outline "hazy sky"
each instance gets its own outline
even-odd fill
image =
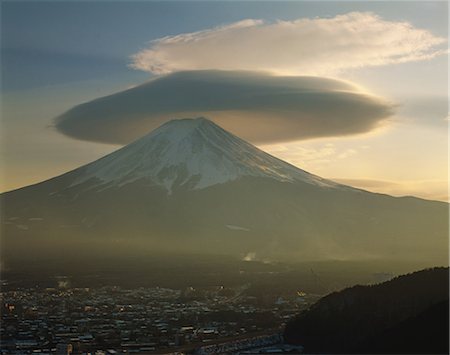
[[[361,122],[333,116],[334,105],[324,105],[313,114],[315,135],[295,135],[267,143],[253,139],[261,148],[310,172],[370,190],[399,195],[409,194],[436,199],[447,199],[447,120],[448,10],[447,2],[416,1],[412,2],[256,2],[217,2],[159,2],[143,1],[135,2],[1,1],[2,106],[1,139],[2,177],[1,192],[47,179],[100,157],[120,146],[70,138],[54,128],[54,119],[76,105],[131,88],[158,75],[186,70],[220,69],[225,70],[261,70],[271,75],[296,76],[314,76],[322,83],[327,77],[351,86],[350,94],[371,103],[376,99],[394,109],[394,113],[377,118],[384,124],[355,126]],[[263,102],[276,112],[266,119],[272,127],[286,125],[286,116],[278,115],[276,103]],[[239,115],[243,126],[254,125],[258,106],[255,100],[251,109],[253,115]],[[217,107],[195,107],[196,111],[217,112],[217,116],[224,115]],[[334,131],[323,117],[343,122]],[[355,113],[347,101],[338,107],[349,110],[349,118]],[[236,111],[236,107],[226,106],[225,110]],[[90,127],[101,132],[101,125]],[[257,84],[265,88],[266,81]],[[298,84],[304,89],[304,80]],[[303,98],[296,95],[295,102]]]

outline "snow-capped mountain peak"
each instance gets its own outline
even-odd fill
[[[75,181],[74,185],[93,179],[98,180],[98,184],[116,185],[121,186],[142,179],[150,180],[154,184],[165,187],[170,193],[175,187],[181,186],[191,189],[201,189],[212,185],[224,183],[248,176],[269,178],[284,182],[302,181],[311,184],[332,187],[339,185],[333,182],[308,173],[270,155],[221,128],[210,120],[201,117],[193,119],[180,119],[169,121],[140,139],[86,166],[81,176]]]

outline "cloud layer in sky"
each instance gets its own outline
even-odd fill
[[[149,47],[133,55],[131,67],[156,74],[167,73],[184,70],[212,69],[235,70],[260,70],[282,75],[312,75],[325,76],[334,75],[346,69],[400,63],[430,59],[446,52],[445,39],[435,36],[429,31],[417,28],[406,22],[387,21],[372,13],[353,12],[329,18],[303,18],[292,21],[279,21],[272,23],[267,23],[262,20],[249,19],[223,26],[205,30],[165,37],[152,41]]]
[[[446,202],[449,202],[448,189],[448,181],[444,180],[424,180],[402,181],[400,182],[368,179],[349,179],[335,178],[334,181],[355,187],[375,192],[387,194],[395,196],[417,196],[425,199],[438,200]]]
[[[379,126],[394,111],[391,104],[379,98],[363,92],[350,83],[333,79],[314,77],[275,76],[257,72],[239,71],[204,71],[181,72],[157,77],[142,85],[76,106],[55,119],[56,128],[61,132],[76,139],[106,143],[126,144],[145,134],[170,119],[179,118],[205,116],[237,135],[254,143],[264,143],[288,141],[328,136],[339,136],[367,132]]]

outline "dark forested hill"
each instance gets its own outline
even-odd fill
[[[448,353],[448,332],[449,268],[433,268],[401,276],[381,284],[369,286],[357,286],[328,295],[290,322],[285,328],[285,338],[288,342],[303,345],[306,352],[323,353],[374,353],[433,354]]]

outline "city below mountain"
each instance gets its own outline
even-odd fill
[[[1,195],[3,244],[2,249],[3,268],[25,259],[39,260],[65,258],[77,260],[93,257],[139,256],[158,254],[223,255],[267,261],[383,260],[409,262],[416,267],[447,264],[448,248],[448,204],[411,197],[398,198],[369,192],[336,183],[311,174],[274,157],[224,130],[205,118],[172,120],[136,141],[98,160],[55,178]]]

